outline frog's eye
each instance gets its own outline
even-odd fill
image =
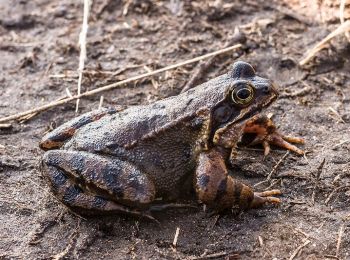
[[[243,84],[239,86],[238,86],[233,90],[232,95],[232,99],[234,103],[238,105],[245,106],[249,104],[253,100],[255,93],[254,88],[249,84]]]

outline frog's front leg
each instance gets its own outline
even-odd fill
[[[273,203],[277,204],[281,201],[272,195],[280,195],[282,193],[278,190],[274,190],[262,192],[254,192],[252,188],[231,177],[228,172],[225,162],[227,156],[225,151],[218,148],[216,148],[199,154],[198,165],[196,170],[195,183],[196,192],[199,199],[210,207],[214,208],[218,211],[229,208],[237,204],[243,209],[259,207],[267,203]]]
[[[60,148],[67,140],[71,138],[78,129],[94,121],[96,121],[103,117],[107,115],[113,114],[117,112],[115,109],[111,108],[106,109],[105,107],[101,109],[92,111],[84,114],[69,121],[50,132],[45,135],[39,143],[39,147],[44,150],[48,150]]]
[[[247,121],[243,129],[243,133],[248,134],[255,134],[255,139],[248,144],[251,145],[262,144],[264,148],[264,152],[265,156],[270,152],[270,144],[278,146],[287,149],[296,153],[300,155],[304,155],[304,151],[303,151],[291,143],[300,144],[305,144],[304,140],[301,138],[286,136],[278,132],[276,127],[270,118],[266,115],[258,114]]]
[[[155,188],[152,181],[143,173],[133,165],[127,162],[102,156],[80,151],[53,150],[45,153],[42,161],[43,171],[50,181],[54,194],[65,204],[73,209],[86,214],[107,213],[111,213],[118,212],[144,216],[153,219],[152,217],[132,208],[140,208],[145,207],[154,200],[155,194]]]

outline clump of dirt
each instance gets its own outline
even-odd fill
[[[245,39],[242,49],[218,57],[201,77],[198,84],[227,71],[235,59],[249,61],[261,75],[272,79],[280,85],[280,97],[270,109],[274,120],[282,132],[305,138],[307,155],[300,157],[276,149],[264,160],[261,149],[240,149],[232,174],[252,185],[262,182],[255,189],[260,190],[275,188],[283,191],[281,206],[241,212],[236,210],[220,216],[211,216],[202,210],[179,209],[155,214],[161,225],[125,216],[102,217],[86,219],[71,213],[52,196],[39,170],[38,163],[42,152],[38,147],[38,142],[45,132],[76,116],[74,102],[60,106],[7,125],[0,125],[0,259],[78,258],[87,259],[203,259],[207,258],[230,259],[343,259],[350,259],[350,76],[350,59],[349,44],[345,37],[338,37],[303,69],[297,63],[309,49],[338,25],[335,19],[317,19],[292,10],[280,2],[256,1],[109,1],[95,0],[92,6],[87,43],[87,56],[82,92],[145,72],[145,66],[152,70],[222,48],[228,43],[238,29]],[[14,0],[0,6],[0,117],[17,113],[65,96],[67,88],[74,94],[76,90],[79,51],[77,43],[82,21],[83,8],[79,1]],[[148,103],[180,92],[199,65],[192,64],[103,93],[105,106],[125,106]],[[81,99],[79,114],[99,107],[100,96]],[[172,245],[177,226],[180,230],[176,249]],[[274,171],[270,182],[263,182],[270,171]],[[293,5],[294,10],[306,10],[301,6]]]

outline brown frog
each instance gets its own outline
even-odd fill
[[[273,196],[281,193],[278,189],[259,193],[228,175],[227,164],[233,157],[236,145],[244,133],[256,134],[252,144],[262,143],[268,154],[270,143],[293,151],[299,154],[304,153],[291,143],[303,143],[303,139],[287,137],[279,134],[269,118],[258,113],[272,103],[278,96],[276,88],[270,80],[258,77],[250,64],[240,61],[235,63],[230,71],[182,94],[164,99],[148,105],[131,107],[119,112],[112,109],[103,109],[84,114],[64,124],[46,135],[39,144],[42,149],[47,150],[42,159],[43,170],[50,182],[54,193],[65,204],[76,210],[86,213],[121,212],[152,217],[146,212],[155,205],[155,201],[171,202],[184,192],[194,188],[200,201],[217,210],[227,209],[237,204],[242,208],[258,207],[266,203],[280,203],[279,199]]]

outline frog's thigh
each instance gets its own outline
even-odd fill
[[[76,183],[80,184],[80,189],[87,193],[97,194],[103,197],[120,203],[129,206],[139,206],[148,204],[154,200],[155,194],[155,188],[153,182],[149,179],[148,175],[142,172],[133,165],[127,162],[116,159],[111,160],[102,156],[80,151],[53,150],[45,153],[43,159],[43,163],[46,168],[46,172],[53,186],[57,186],[57,180],[62,179],[61,174],[56,177],[57,168],[61,171],[63,175]],[[56,189],[58,193],[65,193],[60,195],[63,199],[71,191],[64,189],[65,190]],[[56,171],[52,171],[53,167]]]
[[[56,149],[60,147],[69,139],[73,136],[77,129],[81,128],[81,127],[90,123],[98,120],[106,115],[116,113],[116,109],[98,109],[100,110],[95,110],[84,114],[69,121],[50,132],[42,138],[39,144],[40,148],[44,150]]]
[[[141,216],[142,214],[125,206],[119,204],[115,202],[96,195],[93,195],[86,193],[77,185],[70,179],[66,175],[63,170],[52,166],[46,166],[47,176],[50,180],[54,194],[66,205],[73,209],[86,214],[92,214],[100,212],[120,213],[124,213],[128,214]]]
[[[273,191],[266,193],[256,193],[248,186],[231,177],[228,172],[223,155],[217,149],[213,149],[209,151],[201,153],[198,160],[195,179],[195,186],[198,198],[205,204],[218,210],[222,210],[227,208],[231,208],[232,206],[237,204],[242,208],[258,207],[266,203],[278,203],[279,199],[268,196],[279,194],[279,191]]]

